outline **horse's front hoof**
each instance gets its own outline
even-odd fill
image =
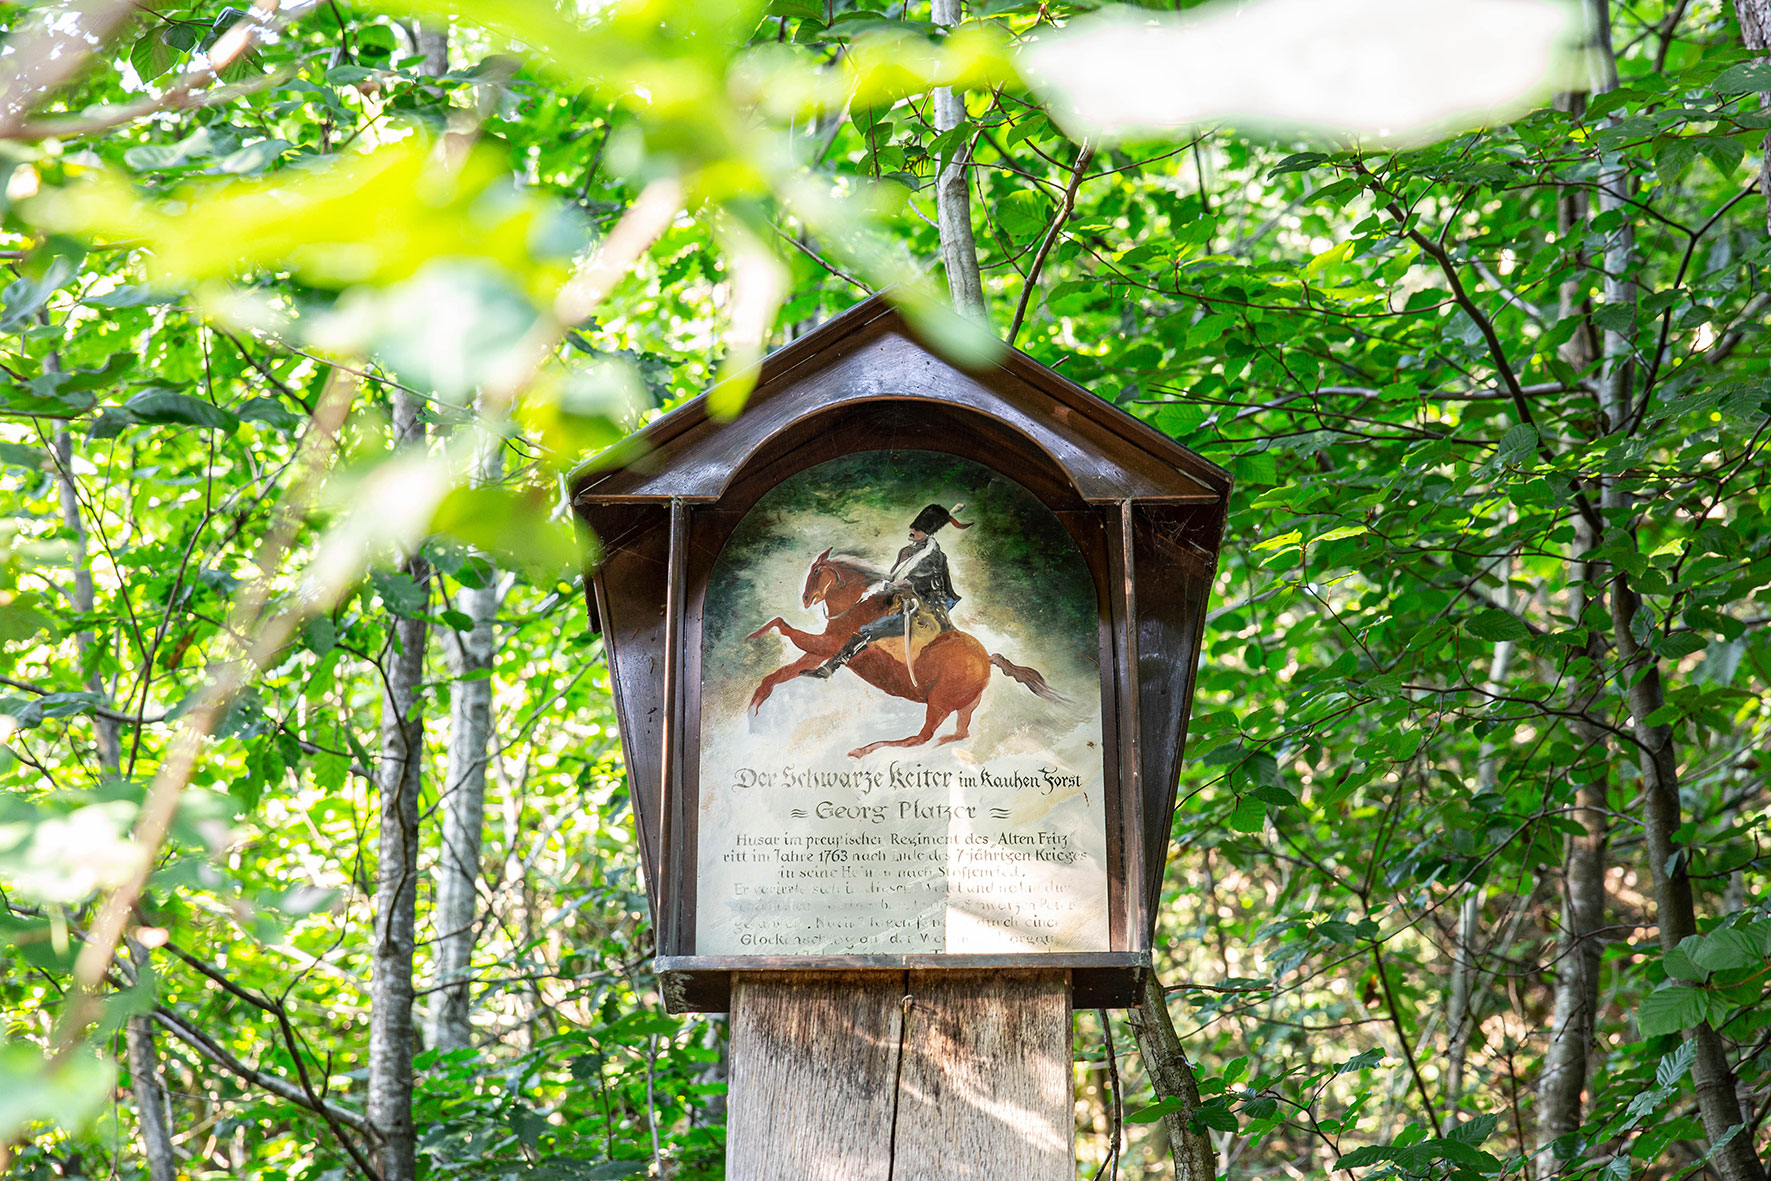
[[[783,621],[778,617],[769,621],[750,634],[747,639],[752,640],[760,638]]]

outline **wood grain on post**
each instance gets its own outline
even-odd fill
[[[732,996],[732,1048],[727,1175],[733,1181],[799,1181],[808,1176],[844,1181],[1068,1181],[1074,1174],[1071,1015],[1067,975],[1062,969],[1009,972],[763,973],[738,975]]]

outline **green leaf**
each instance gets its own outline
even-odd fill
[[[0,1142],[12,1143],[28,1125],[43,1121],[77,1134],[105,1108],[115,1085],[116,1071],[111,1062],[79,1051],[52,1065],[36,1046],[21,1038],[0,1044]]]
[[[165,41],[163,30],[157,27],[151,27],[130,47],[129,60],[142,82],[152,82],[170,70],[180,57],[179,51]]]
[[[1257,552],[1282,548],[1301,543],[1302,535],[1300,531],[1294,530],[1260,542],[1252,546],[1253,550]]]
[[[1656,1085],[1663,1088],[1675,1087],[1689,1070],[1694,1058],[1696,1046],[1694,1042],[1684,1042],[1671,1053],[1663,1056],[1656,1067],[1655,1075]]]
[[[7,285],[0,297],[5,309],[4,315],[0,315],[0,331],[13,332],[36,317],[56,291],[73,279],[79,268],[74,259],[58,254],[44,258],[40,255],[27,261],[25,274]]]
[[[239,426],[240,419],[230,412],[204,400],[161,387],[152,387],[124,402],[124,408],[139,422],[154,424],[188,425],[211,429],[233,430]]]
[[[1676,660],[1692,654],[1707,646],[1707,642],[1702,636],[1692,632],[1677,632],[1655,638],[1653,646],[1657,654],[1664,658]]]
[[[91,370],[78,370],[65,374],[59,384],[59,388],[64,391],[91,391],[113,384],[119,378],[134,369],[139,357],[132,353],[114,353],[100,368]]]
[[[1242,1101],[1240,1110],[1243,1115],[1251,1119],[1265,1119],[1274,1115],[1278,1108],[1278,1100],[1274,1097],[1263,1095],[1257,1095],[1246,1098]]]
[[[0,441],[0,463],[17,467],[34,470],[43,470],[52,466],[47,449],[9,441]]]
[[[1203,1103],[1195,1110],[1189,1121],[1196,1130],[1200,1127],[1234,1133],[1240,1129],[1240,1119],[1224,1098],[1214,1098]]]
[[[240,405],[235,413],[241,421],[257,422],[285,432],[292,430],[303,420],[274,398],[255,397]]]
[[[205,127],[200,127],[190,135],[173,144],[149,144],[128,149],[123,155],[124,163],[137,172],[186,168],[211,158],[219,148],[238,142],[231,138],[221,142]]]
[[[1237,457],[1231,460],[1230,467],[1234,476],[1237,481],[1258,486],[1268,486],[1277,482],[1277,458],[1270,452],[1263,451]]]
[[[89,392],[67,391],[62,388],[62,374],[46,373],[23,384],[0,383],[0,411],[13,415],[57,419],[72,419],[89,412],[96,404],[96,398]]]
[[[1305,265],[1304,271],[1305,277],[1314,277],[1327,268],[1339,266],[1351,257],[1356,244],[1351,240],[1345,240],[1316,255]]]
[[[403,618],[413,619],[422,618],[427,598],[425,588],[416,583],[410,575],[402,572],[377,572],[371,575],[370,581],[375,591],[389,611]]]
[[[1633,330],[1635,319],[1635,305],[1627,303],[1599,305],[1592,314],[1592,320],[1595,326],[1604,331],[1622,334],[1627,334]]]
[[[1474,1169],[1487,1173],[1500,1173],[1502,1166],[1500,1160],[1489,1153],[1459,1139],[1448,1137],[1439,1137],[1423,1142],[1422,1147],[1434,1157],[1462,1167]]]
[[[1722,928],[1680,942],[1683,948],[1687,942],[1694,943],[1688,953],[1692,962],[1697,966],[1712,972],[1717,972],[1757,965],[1763,961],[1756,939],[1746,931],[1734,928]]]
[[[1683,985],[1662,986],[1644,999],[1637,1010],[1637,1022],[1643,1036],[1654,1036],[1678,1032],[1693,1028],[1707,1020],[1710,1010],[1711,994],[1700,988]]]
[[[1366,1145],[1358,1148],[1339,1157],[1336,1163],[1337,1169],[1357,1167],[1381,1163],[1393,1159],[1395,1150],[1390,1145]]]
[[[1499,1115],[1488,1113],[1473,1117],[1459,1124],[1448,1133],[1446,1138],[1477,1146],[1485,1141],[1499,1127]]]
[[[1290,173],[1308,171],[1331,159],[1327,154],[1312,151],[1295,153],[1286,157],[1267,173],[1267,180]]]
[[[1253,834],[1260,831],[1264,826],[1266,815],[1266,806],[1262,801],[1251,795],[1240,798],[1231,816],[1229,823],[1234,831]]]
[[[146,286],[122,284],[105,293],[83,297],[82,302],[89,306],[108,308],[129,308],[164,304],[175,302],[171,296],[161,294]]]
[[[1526,462],[1534,455],[1538,444],[1538,434],[1535,428],[1528,424],[1520,424],[1512,427],[1503,434],[1499,444],[1496,456],[1497,461],[1503,465],[1516,465]]]
[[[1531,634],[1527,624],[1511,613],[1500,609],[1484,608],[1467,617],[1464,622],[1465,631],[1478,638],[1498,642],[1523,640]]]
[[[1128,1113],[1125,1117],[1127,1122],[1143,1124],[1152,1123],[1171,1113],[1183,1110],[1186,1105],[1186,1100],[1178,1095],[1161,1099],[1153,1103]]]
[[[432,530],[455,538],[482,551],[529,569],[538,577],[550,577],[575,568],[581,558],[577,540],[570,526],[554,518],[554,497],[551,490],[534,485],[519,489],[500,487],[458,487],[445,496],[432,519]]]
[[[1771,92],[1771,61],[1760,59],[1731,67],[1718,76],[1712,84],[1712,89],[1719,94],[1728,95],[1752,92]]]
[[[214,170],[221,173],[236,175],[258,175],[294,146],[287,141],[272,138],[260,140],[242,147],[227,155],[214,166]]]
[[[1693,944],[1697,937],[1693,936],[1684,940],[1677,946],[1667,952],[1663,958],[1663,968],[1668,977],[1694,982],[1702,982],[1708,979],[1709,972],[1695,964],[1691,959],[1688,952],[1688,945]]]
[[[1344,1074],[1359,1070],[1369,1069],[1379,1065],[1386,1059],[1383,1050],[1374,1047],[1350,1058],[1338,1066],[1335,1071],[1336,1075]]]
[[[1217,746],[1203,755],[1200,761],[1202,766],[1225,766],[1239,763],[1243,760],[1246,749],[1240,742],[1231,742]]]

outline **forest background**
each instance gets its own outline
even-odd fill
[[[1587,0],[1579,64],[1540,105],[1481,128],[1399,143],[1295,130],[1358,86],[1320,86],[1324,61],[1354,83],[1384,72],[1365,47],[1414,28],[1426,79],[1450,89],[1511,62],[1474,5],[1319,4],[1246,21],[1239,54],[1172,56],[1168,74],[1305,94],[1301,111],[1184,113],[1167,129],[1102,139],[1062,112],[1016,63],[1089,4],[771,0],[767,5],[623,0],[580,14],[540,0],[214,4],[82,2],[1,12],[0,627],[5,796],[0,797],[0,1159],[15,1177],[716,1177],[722,1169],[723,1024],[663,1013],[600,641],[587,630],[561,475],[647,417],[713,384],[736,412],[755,356],[888,284],[935,341],[979,362],[988,350],[939,310],[947,296],[1012,344],[1234,471],[1238,483],[1205,648],[1159,931],[1161,991],[1130,1012],[1077,1017],[1078,1176],[1764,1178],[1771,1104],[1771,881],[1766,854],[1771,736],[1771,404],[1767,0]],[[1059,61],[1142,94],[1130,57],[1171,33],[1063,48]]]

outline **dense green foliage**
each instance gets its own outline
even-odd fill
[[[421,1053],[414,1106],[427,1176],[719,1176],[723,1027],[662,1013],[600,642],[587,632],[559,475],[642,420],[888,281],[922,310],[939,255],[930,174],[969,135],[974,219],[994,327],[1031,291],[1016,346],[1232,470],[1238,482],[1199,681],[1159,936],[1173,1013],[1207,1101],[1192,1116],[1230,1176],[1735,1176],[1710,1158],[1729,1143],[1767,1153],[1771,1104],[1771,479],[1771,229],[1755,178],[1768,116],[1730,4],[1648,0],[1613,13],[1618,77],[1505,125],[1403,152],[1268,141],[1217,127],[1187,142],[1088,148],[1069,141],[982,40],[939,42],[923,4],[618,4],[581,23],[544,3],[365,6],[331,2],[279,12],[176,3],[143,9],[29,113],[3,105],[0,348],[0,711],[7,729],[0,809],[0,1140],[17,1176],[144,1176],[123,1025],[153,1013],[180,1173],[194,1177],[358,1176],[346,1114],[363,1111],[376,852],[375,747],[395,623],[430,621],[421,873],[434,871],[460,593],[501,579],[471,1049]],[[1563,938],[1572,849],[1605,826],[1597,1017],[1577,1126],[1539,1153],[1541,1089],[1557,987],[1581,961]],[[1168,1176],[1161,1112],[1126,1027],[1078,1020],[1078,1175]],[[146,855],[129,836],[157,777],[178,787],[178,736],[213,707],[212,725],[117,954],[86,965],[102,1008],[85,1010],[78,959],[103,905]],[[1738,1080],[1733,1131],[1704,1127],[1689,1037],[1713,1029]],[[1071,14],[1070,5],[994,0],[972,14],[1009,43]],[[926,87],[957,70],[975,81],[965,133],[933,130]],[[400,388],[423,397],[430,448],[394,453],[388,406]],[[1656,884],[1689,881],[1698,933],[1666,951]],[[608,295],[564,308],[555,294],[588,250],[609,261]],[[428,71],[407,23],[451,11],[451,72]],[[40,13],[15,5],[0,74],[17,72]],[[247,26],[255,38],[216,79],[192,64]],[[428,597],[396,560],[419,537],[435,572]],[[420,887],[419,1008],[429,982],[429,885]],[[1671,767],[1677,814],[1658,836],[1652,812]],[[490,437],[504,458],[499,480],[469,480]]]

